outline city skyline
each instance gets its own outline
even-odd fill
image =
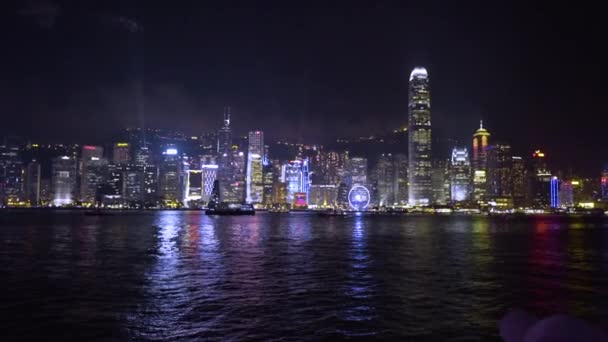
[[[454,144],[444,139],[455,139],[460,145],[469,140],[470,126],[482,119],[496,137],[504,137],[520,155],[532,146],[545,150],[561,168],[571,167],[592,170],[608,159],[600,138],[607,123],[601,92],[606,67],[600,62],[605,53],[597,49],[597,32],[571,23],[572,13],[560,9],[528,8],[522,12],[510,7],[418,4],[405,6],[349,4],[355,8],[347,13],[335,8],[318,7],[294,11],[279,7],[226,9],[219,7],[197,9],[184,5],[161,10],[152,6],[126,5],[80,6],[64,1],[42,1],[47,7],[23,4],[7,10],[6,24],[11,33],[0,66],[4,76],[0,111],[11,118],[13,125],[0,131],[0,135],[15,134],[52,142],[85,142],[96,145],[123,127],[138,127],[143,119],[146,127],[165,127],[193,134],[217,127],[217,113],[226,105],[232,105],[237,121],[233,130],[245,133],[255,128],[246,124],[261,117],[268,125],[266,140],[327,143],[341,137],[380,134],[400,127],[406,122],[408,74],[415,65],[424,65],[433,75],[434,144],[448,155]],[[516,28],[509,24],[513,19],[519,23]],[[464,14],[473,20],[458,20]]]

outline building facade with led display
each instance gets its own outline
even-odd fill
[[[246,203],[259,204],[263,202],[264,183],[263,176],[264,141],[264,134],[260,131],[249,132],[248,141],[246,188],[247,186],[246,195]]]
[[[450,170],[451,202],[456,203],[468,201],[470,199],[471,187],[471,166],[468,151],[466,148],[453,148],[450,164]]]
[[[490,134],[483,126],[483,122],[480,121],[480,127],[475,132],[473,136],[472,149],[472,184],[473,188],[472,195],[474,201],[482,201],[486,199],[487,185],[487,152]]]
[[[409,193],[408,200],[410,205],[427,205],[431,203],[432,199],[432,173],[431,150],[432,145],[431,136],[431,107],[430,96],[429,77],[426,69],[422,67],[415,67],[410,75],[409,83],[408,144],[409,170],[408,174],[409,180]]]
[[[76,191],[77,179],[77,163],[75,158],[71,156],[61,156],[53,159],[52,164],[52,177],[51,182],[52,204],[55,206],[62,206],[74,204]]]

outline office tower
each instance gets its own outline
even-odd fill
[[[395,171],[392,154],[383,154],[379,156],[375,169],[374,170],[373,175],[375,179],[375,193],[376,191],[375,202],[380,206],[392,206],[395,202]],[[360,185],[366,185],[364,183]]]
[[[277,180],[273,183],[272,198],[273,205],[279,205],[277,206],[285,205],[288,203],[287,198],[287,184],[278,180]]]
[[[131,162],[130,150],[130,146],[128,142],[118,142],[113,145],[113,153],[112,158],[113,164],[118,165],[125,165]]]
[[[183,202],[187,207],[192,208],[200,207],[202,203],[204,187],[203,178],[203,170],[191,170],[186,171],[186,179],[184,192],[184,198]]]
[[[105,176],[105,181],[99,188],[96,198],[96,202],[108,207],[122,207],[123,203],[123,191],[125,180],[124,181],[123,167],[119,165],[107,164]]]
[[[217,132],[204,132],[200,137],[199,141],[200,143],[200,147],[202,151],[203,154],[209,155],[213,154],[217,154],[218,137]]]
[[[409,179],[409,205],[429,205],[432,199],[432,176],[431,149],[432,145],[431,136],[431,110],[429,80],[428,74],[426,69],[422,67],[417,67],[410,73],[409,84],[409,100],[408,127],[409,131],[408,140],[408,153],[409,161],[408,165],[409,169],[408,175]]]
[[[224,110],[224,115],[223,126],[218,130],[217,137],[217,153],[221,156],[225,154],[229,154],[231,150],[232,144],[232,136],[230,124],[230,117],[231,113],[230,111],[230,107],[226,107]]]
[[[346,182],[349,187],[352,187],[356,185],[360,185],[367,186],[367,158],[355,157],[347,160],[345,164],[346,168],[345,174]]]
[[[184,179],[186,169],[182,159],[182,156],[177,149],[173,147],[168,147],[162,154],[159,166],[159,181],[158,196],[165,206],[173,207],[177,207],[181,206]]]
[[[122,172],[122,180],[123,180],[121,193],[123,200],[127,206],[136,208],[137,207],[142,207],[144,203],[145,183],[145,175],[144,173],[145,167],[141,165],[136,165],[130,164],[121,166]]]
[[[78,174],[80,179],[79,184],[79,195],[78,200],[86,204],[92,204],[95,202],[95,198],[97,191],[97,186],[102,183],[102,176],[103,172],[98,169],[104,167],[101,164],[107,165],[107,161],[103,160],[103,147],[100,146],[84,145],[81,150]],[[92,170],[89,170],[89,166],[91,166]]]
[[[24,184],[25,186],[25,201],[27,201],[30,206],[40,206],[41,186],[41,165],[36,160],[32,160],[26,167]]]
[[[473,192],[472,196],[474,201],[482,201],[485,199],[487,190],[487,152],[490,134],[483,126],[483,122],[480,120],[480,126],[473,135],[472,156],[473,154],[472,165],[472,178]]]
[[[234,146],[228,153],[218,156],[219,160],[218,178],[220,189],[220,198],[221,202],[238,203],[242,203],[245,199],[246,185],[246,157],[244,152],[239,150]]]
[[[443,160],[435,160],[433,163],[431,182],[432,186],[432,203],[443,205],[447,203],[450,197],[449,190],[450,192],[449,178],[448,163]]]
[[[80,200],[83,205],[93,205],[97,202],[97,198],[100,186],[106,181],[108,163],[106,159],[93,156],[87,160],[83,160],[82,163],[80,194]]]
[[[395,178],[394,183],[394,192],[395,202],[399,205],[406,205],[408,202],[408,157],[403,154],[396,154],[393,161],[394,163],[394,174]]]
[[[213,183],[213,186],[210,198],[208,204],[208,208],[213,208],[220,203],[221,199],[219,180],[216,179]]]
[[[559,186],[559,182],[560,184],[558,177],[554,176],[552,176],[550,182],[550,204],[551,208],[556,208],[560,207],[560,200],[559,193],[560,195]]]
[[[327,151],[329,152],[320,151],[318,154],[318,160],[314,161],[315,167],[315,172],[320,174],[314,177],[318,180],[317,184],[330,184],[337,185],[344,180],[345,174],[346,164],[349,159],[348,152],[343,152]]]
[[[497,206],[506,207],[513,207],[513,193],[512,160],[511,148],[509,145],[499,144],[488,146],[487,151],[487,197],[497,204]]]
[[[246,188],[247,186],[246,195],[246,202],[249,203],[258,204],[263,202],[263,192],[264,188],[263,175],[263,167],[262,163],[264,155],[264,145],[263,132],[259,131],[249,132],[248,141]]]
[[[571,183],[575,182],[577,185],[579,181],[572,180],[565,180],[560,183],[559,192],[560,204],[565,207],[572,207],[575,205],[574,198],[574,185]]]
[[[451,202],[455,203],[468,201],[470,199],[471,187],[470,174],[471,176],[471,165],[467,148],[453,148],[450,167],[450,182],[451,190],[450,188]]]
[[[51,182],[52,202],[53,206],[62,206],[74,204],[77,180],[77,167],[76,158],[69,156],[61,156],[53,159],[52,164],[52,178]]]
[[[608,201],[608,164],[605,164],[601,174],[600,184],[601,188],[601,199],[604,201]]]
[[[530,183],[530,188],[529,192],[531,196],[531,205],[538,208],[544,208],[550,206],[551,202],[550,193],[551,188],[550,184],[552,176],[547,167],[545,154],[541,150],[536,150],[532,156],[532,168],[529,181]]]
[[[526,188],[526,170],[524,161],[522,157],[518,156],[512,156],[511,167],[511,177],[513,205],[515,207],[522,207],[526,205],[526,196],[527,191]]]
[[[337,198],[337,203],[339,208],[341,208],[346,209],[350,207],[348,196],[350,189],[350,187],[345,183],[340,183],[338,187]]]
[[[302,161],[298,160],[294,160],[287,163],[282,166],[281,182],[286,184],[286,200],[288,204],[293,205],[295,198],[295,194],[303,192],[304,182],[304,178],[302,170]]]
[[[309,207],[314,208],[331,208],[335,207],[337,200],[337,193],[338,187],[332,184],[330,185],[318,185],[312,184],[310,188],[309,201]]]
[[[273,185],[275,181],[278,176],[275,174],[273,165],[266,158],[263,164],[263,203],[265,206],[269,206],[273,205]]]
[[[23,201],[23,167],[20,155],[20,149],[17,145],[6,140],[3,145],[0,146],[0,206],[6,206],[21,205]]]
[[[211,200],[213,188],[218,176],[218,166],[216,160],[217,160],[215,155],[206,155],[201,157],[202,182],[203,182],[202,196],[201,200],[207,203]]]

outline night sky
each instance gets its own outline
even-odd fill
[[[527,155],[535,146],[546,150],[554,165],[594,175],[608,158],[608,115],[605,104],[608,54],[602,51],[605,42],[602,13],[592,8],[559,8],[557,4],[520,7],[500,7],[492,2],[472,3],[448,1],[410,5],[400,2],[333,2],[333,7],[303,7],[278,7],[266,1],[266,7],[254,8],[251,3],[212,2],[226,7],[200,7],[211,2],[156,1],[23,1],[3,9],[2,20],[3,44],[0,67],[0,112],[3,118],[0,134],[24,135],[36,141],[96,143],[109,140],[115,131],[138,124],[136,88],[141,83],[146,126],[181,130],[191,135],[217,128],[221,123],[223,105],[232,106],[235,130],[263,129],[269,139],[327,143],[341,137],[390,131],[407,123],[407,83],[410,70],[418,64],[428,68],[431,80],[433,133],[437,146],[435,154],[447,154],[448,138],[467,145],[481,117],[496,140],[514,145],[515,151]]]

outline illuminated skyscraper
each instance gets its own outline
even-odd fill
[[[511,168],[511,178],[513,193],[513,203],[514,207],[522,207],[525,205],[526,195],[526,170],[523,158],[519,156],[512,156]]]
[[[228,154],[231,150],[232,144],[232,136],[230,124],[231,123],[230,118],[231,112],[229,107],[224,108],[224,113],[223,126],[219,130],[217,134],[217,151],[220,156],[224,154]]]
[[[346,163],[346,169],[345,176],[347,185],[350,187],[357,185],[367,186],[367,179],[368,163],[366,158],[355,157],[347,160]]]
[[[395,188],[394,184],[395,178],[395,170],[392,155],[390,154],[382,154],[378,159],[376,166],[373,173],[375,180],[376,199],[374,201],[380,206],[392,206],[395,201]]]
[[[394,157],[394,174],[395,178],[394,183],[394,190],[395,202],[400,205],[404,205],[408,203],[408,157],[403,154],[395,154]]]
[[[409,84],[409,104],[408,127],[409,132],[408,139],[409,173],[409,205],[429,205],[432,199],[432,191],[431,134],[431,110],[429,80],[428,74],[426,69],[422,67],[417,67],[410,73]]]
[[[450,188],[448,164],[446,160],[433,160],[432,177],[432,202],[436,204],[443,205],[447,204],[450,197]]]
[[[246,187],[247,187],[246,194],[246,203],[256,203],[254,204],[262,203],[263,199],[264,182],[263,181],[263,167],[262,163],[264,155],[264,145],[263,132],[259,131],[253,131],[249,132],[248,141],[247,166]]]
[[[94,205],[96,203],[101,185],[105,183],[108,170],[108,163],[105,158],[91,157],[87,160],[82,161],[83,168],[81,174],[80,201],[84,204]]]
[[[77,176],[77,169],[76,158],[69,156],[59,156],[61,157],[54,158],[52,162],[52,179],[51,183],[52,203],[55,206],[62,206],[74,204],[75,197]]]
[[[560,184],[558,177],[554,176],[553,176],[550,181],[550,204],[551,208],[556,208],[560,207],[560,199],[559,182]]]
[[[9,205],[16,204],[23,201],[23,167],[20,155],[20,149],[18,146],[7,141],[2,145],[0,147],[0,205]]]
[[[302,196],[297,194],[304,194],[304,200],[307,204],[309,192],[310,184],[309,163],[308,159],[297,159],[281,165],[281,175],[279,181],[281,183],[285,183],[286,187],[286,200],[289,205],[294,205],[295,201]]]
[[[25,188],[25,199],[29,204],[31,206],[36,206],[40,205],[41,191],[41,167],[40,163],[34,160],[28,164],[25,171],[25,178],[24,182]]]
[[[487,151],[490,134],[487,130],[483,128],[483,122],[480,120],[480,126],[473,135],[473,144],[472,148],[473,156],[472,164],[473,168],[472,178],[473,188],[473,199],[476,201],[481,201],[485,199],[487,188]]]
[[[600,181],[601,187],[601,199],[604,201],[608,201],[608,164],[606,164],[603,169],[602,172]]]
[[[162,154],[159,167],[159,188],[158,193],[161,200],[168,206],[179,206],[182,202],[185,177],[185,171],[186,171],[182,156],[176,148],[171,147],[166,149]]]
[[[500,205],[509,207],[513,207],[513,193],[512,160],[511,148],[509,145],[499,144],[488,147],[487,152],[487,175],[488,191],[487,196]]]
[[[543,208],[551,206],[551,198],[550,196],[552,176],[547,167],[545,153],[537,149],[532,156],[532,168],[529,181],[530,187],[531,203],[534,207]]]
[[[125,142],[118,142],[113,145],[113,153],[112,158],[113,164],[118,165],[125,165],[131,162],[130,154],[130,147],[129,143]]]
[[[466,148],[453,148],[452,153],[450,170],[451,202],[462,202],[470,200],[470,181],[471,167],[468,152]]]

